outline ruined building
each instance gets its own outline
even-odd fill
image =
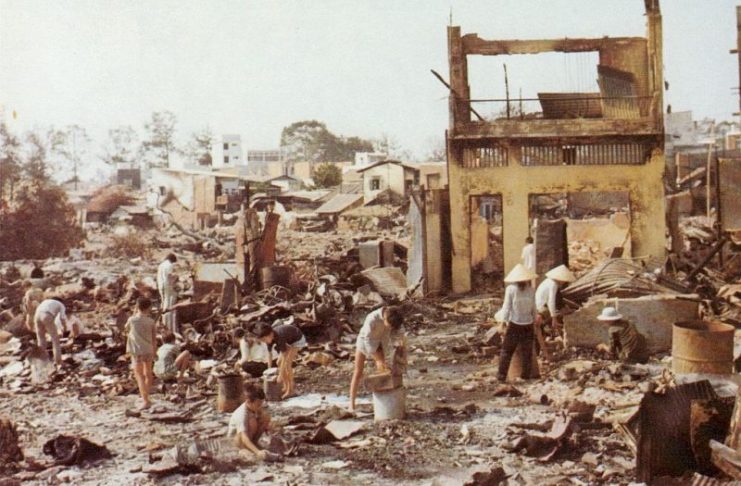
[[[531,196],[541,194],[592,192],[624,192],[629,196],[631,244],[634,256],[662,257],[665,251],[664,189],[662,179],[664,167],[662,48],[661,17],[658,0],[645,0],[647,27],[646,37],[540,39],[536,40],[486,40],[473,33],[463,35],[459,26],[448,27],[448,49],[451,87],[449,103],[450,119],[447,137],[452,247],[452,291],[459,292],[470,291],[472,268],[472,218],[480,216],[477,200],[499,200],[503,246],[503,265],[506,270],[518,263],[522,246],[530,231],[529,221]],[[486,119],[476,111],[477,102],[505,101],[471,99],[468,78],[468,56],[508,56],[549,52],[568,53],[597,52],[599,59],[594,73],[598,80],[599,93],[539,93],[537,99],[525,100],[539,103],[540,110],[528,112],[522,100],[508,100],[506,113]]]

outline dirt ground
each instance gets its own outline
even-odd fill
[[[363,430],[349,438],[323,445],[308,442],[323,421],[317,415],[346,418],[355,334],[346,331],[335,348],[348,352],[327,365],[305,364],[305,358],[312,352],[326,350],[324,342],[313,343],[299,356],[296,372],[298,398],[267,404],[280,435],[298,443],[297,451],[278,463],[257,463],[240,456],[220,442],[211,456],[230,458],[226,466],[159,476],[146,471],[162,462],[172,448],[224,437],[230,414],[216,412],[217,384],[192,371],[190,385],[157,387],[152,416],[134,416],[138,396],[122,350],[108,337],[103,344],[63,342],[70,364],[51,384],[28,385],[29,370],[2,376],[8,359],[0,366],[0,415],[16,423],[26,460],[17,470],[6,470],[6,479],[31,484],[150,484],[433,485],[466,484],[476,472],[502,471],[508,484],[629,484],[634,476],[634,455],[612,425],[618,415],[635,409],[648,383],[662,380],[665,356],[655,356],[648,365],[622,365],[592,351],[563,350],[558,338],[548,345],[554,353],[553,362],[540,361],[541,378],[504,385],[495,380],[499,349],[498,339],[490,339],[490,317],[501,303],[500,294],[416,300],[407,318],[409,365],[405,376],[407,419],[374,423],[370,393],[361,394],[359,412],[351,419],[363,422]],[[48,267],[60,275],[101,274],[109,281],[125,273],[151,277],[167,245],[143,259],[121,259],[109,255],[104,235],[92,236],[87,259],[52,262]],[[60,434],[83,437],[108,448],[114,457],[82,466],[54,466],[43,452],[44,443]],[[287,234],[278,249],[297,260],[331,252],[338,254],[355,244],[351,234]],[[559,417],[573,416],[585,404],[594,408],[571,427],[572,433],[558,444],[556,453],[546,457],[517,447],[518,441],[529,434],[549,431]],[[92,302],[81,316],[97,330],[111,327],[110,308]],[[191,261],[180,270],[187,274]],[[172,416],[185,417],[171,424]]]

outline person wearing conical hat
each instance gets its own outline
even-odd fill
[[[531,376],[532,362],[532,352],[534,340],[534,323],[538,317],[535,302],[534,291],[530,282],[538,276],[521,264],[517,264],[505,278],[504,281],[507,285],[502,308],[498,313],[507,324],[507,328],[504,338],[499,362],[498,375],[499,381],[505,381],[513,355],[518,346],[523,346],[522,377],[528,380]]]
[[[610,337],[610,353],[613,359],[618,359],[630,363],[644,363],[648,361],[649,355],[645,336],[639,333],[634,325],[623,318],[616,308],[608,306],[602,309],[601,313],[596,319],[609,325],[608,334]]]
[[[535,295],[536,306],[539,314],[542,319],[543,325],[550,324],[554,327],[556,327],[559,315],[559,310],[557,307],[557,297],[566,284],[574,281],[575,277],[571,271],[564,265],[560,265],[546,272],[546,277],[537,288]]]

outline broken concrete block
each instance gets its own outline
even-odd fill
[[[381,391],[388,391],[403,386],[403,377],[400,375],[394,375],[390,372],[383,373],[380,373],[369,375],[365,378],[365,383],[368,390],[372,392]]]
[[[375,290],[385,297],[399,298],[403,298],[406,293],[406,278],[403,272],[397,267],[386,267],[384,268],[376,268],[363,271],[361,274],[368,279]]]
[[[635,325],[637,331],[645,337],[649,352],[654,353],[669,351],[672,346],[672,327],[675,322],[691,320],[697,316],[698,306],[697,301],[683,299],[681,295],[654,295],[635,298],[625,298],[619,299],[599,297],[591,299],[581,308],[575,312],[564,317],[564,325],[565,343],[567,347],[596,347],[599,343],[609,343],[608,327],[606,323],[596,320],[603,307],[617,305],[619,313],[628,321]]]
[[[376,240],[371,241],[361,242],[359,245],[359,261],[362,267],[365,269],[373,267],[381,266],[382,261],[380,241]]]

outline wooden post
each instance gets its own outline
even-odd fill
[[[712,176],[712,150],[715,144],[708,144],[708,150],[706,166],[706,215],[709,220],[711,216],[712,202],[712,192],[711,188]]]

